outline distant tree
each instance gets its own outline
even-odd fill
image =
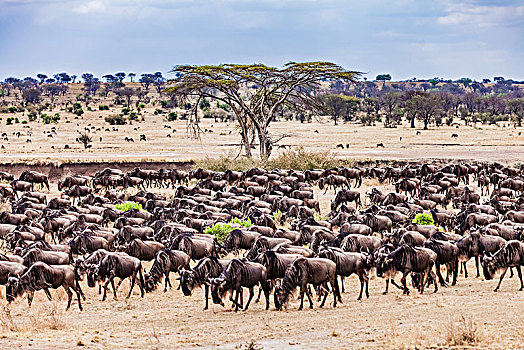
[[[130,79],[131,82],[134,82],[134,77],[135,79],[136,75],[135,73],[129,73],[128,75]]]
[[[77,76],[78,75],[71,75],[72,83],[74,84],[76,80]]]
[[[432,78],[434,79],[429,79],[429,83],[434,87],[439,83],[439,80],[436,78]]]
[[[153,74],[145,73],[147,74],[142,74],[140,79],[139,80],[140,83],[144,84],[145,89],[148,90],[150,85],[155,82],[155,77]]]
[[[472,83],[472,79],[470,78],[465,77],[463,78],[462,78],[458,80],[456,80],[458,81],[456,82],[461,84],[466,88]]]
[[[491,80],[486,78],[482,80],[483,85],[484,84],[487,84],[491,82]]]
[[[91,94],[96,95],[96,91],[100,89],[100,84],[99,79],[94,77],[93,74],[89,73],[85,73],[82,75],[82,79],[84,79],[84,90],[87,96]]]
[[[39,89],[33,88],[29,89],[27,89],[23,91],[23,97],[26,102],[35,104],[39,102],[40,100],[41,93]]]
[[[70,76],[66,73],[59,73],[54,75],[55,80],[59,83],[68,83],[72,80]]]
[[[126,73],[122,72],[119,72],[115,74],[115,77],[119,80],[117,81],[122,82],[126,76]]]
[[[129,87],[125,87],[115,91],[118,96],[121,96],[126,99],[128,109],[130,106],[131,100],[134,95],[135,97],[137,93],[135,89]]]
[[[45,82],[44,81],[49,77],[47,75],[43,74],[39,73],[41,74],[37,74],[37,78],[41,80],[40,81],[41,84]]]
[[[507,107],[509,111],[514,117],[517,123],[517,126],[522,126],[522,121],[524,117],[524,98],[518,98],[514,99],[511,99],[507,101]]]
[[[46,83],[51,84],[56,82],[56,79],[52,78],[49,78],[45,80]]]
[[[428,93],[424,93],[415,95],[406,102],[406,109],[411,112],[412,115],[418,119],[422,120],[424,124],[424,130],[427,130],[429,124],[435,117],[441,113],[442,109],[443,102],[437,95]],[[414,129],[414,121],[412,120],[411,128],[412,126]]]
[[[389,74],[380,74],[376,76],[376,80],[378,81],[382,81],[384,86],[386,81],[390,81],[391,79],[391,75]]]
[[[268,128],[275,118],[280,108],[285,108],[290,111],[301,113],[307,113],[316,112],[322,109],[322,103],[315,95],[315,91],[319,88],[322,81],[329,80],[338,80],[355,81],[362,73],[348,70],[329,62],[310,62],[302,63],[290,62],[282,68],[269,67],[261,64],[246,65],[224,64],[216,66],[197,66],[187,65],[175,66],[171,73],[178,77],[172,80],[172,85],[166,89],[169,93],[177,95],[181,100],[197,100],[190,114],[192,118],[197,118],[198,104],[202,98],[211,98],[229,105],[240,126],[243,146],[247,156],[251,156],[251,147],[250,128],[254,127],[258,137],[259,150],[261,159],[267,160],[271,154],[273,146],[279,139],[270,136]],[[258,88],[253,92],[246,93],[245,87],[255,86]]]
[[[104,79],[106,79],[106,82],[111,83],[115,82],[116,80],[117,82],[117,78],[111,74],[108,74],[101,77]]]
[[[54,101],[54,97],[58,95],[62,92],[62,86],[57,84],[45,84],[44,86],[43,84],[43,89],[46,95],[47,95],[52,99],[50,100]]]
[[[505,77],[500,76],[494,77],[493,81],[494,80],[496,82],[502,81],[506,80],[503,78]]]
[[[389,125],[391,119],[393,115],[394,110],[398,107],[401,101],[401,94],[397,92],[389,92],[380,96],[380,105],[384,110],[386,114],[386,125]]]
[[[342,117],[346,112],[347,105],[351,97],[339,94],[329,94],[320,96],[321,101],[324,105],[325,112],[329,114],[332,118],[334,122],[334,125],[338,125],[337,121],[339,117]]]
[[[75,140],[79,143],[83,144],[83,145],[85,149],[89,148],[91,143],[92,143],[92,137],[86,132],[82,132],[84,133],[80,133],[80,136]]]

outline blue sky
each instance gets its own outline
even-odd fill
[[[119,71],[140,73],[159,71],[166,73],[176,64],[262,63],[278,67],[289,61],[329,60],[350,69],[366,72],[369,80],[381,73],[391,73],[393,80],[439,77],[455,79],[466,76],[478,79],[496,76],[524,80],[524,1],[496,0],[471,0],[463,1],[439,0],[207,0],[0,0],[0,79],[10,76],[24,77],[44,73],[48,75],[64,71],[72,74],[93,73],[98,76]]]

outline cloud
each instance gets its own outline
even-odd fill
[[[447,3],[444,7],[445,15],[438,17],[437,22],[442,25],[470,25],[480,27],[515,26],[523,24],[524,7],[519,3],[515,3],[510,1],[506,2],[474,1],[467,1],[463,2],[455,2]]]
[[[96,12],[104,12],[104,11],[106,7],[104,1],[100,0],[93,0],[88,2],[77,7],[73,7],[73,12],[79,13],[82,14],[86,14]]]

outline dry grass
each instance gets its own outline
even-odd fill
[[[0,310],[0,325],[2,329],[7,330],[13,332],[18,332],[20,329],[18,325],[11,314],[11,310],[8,304],[3,304]]]
[[[286,169],[305,170],[319,168],[323,169],[341,166],[352,166],[353,160],[337,158],[333,152],[310,151],[301,146],[287,150],[266,161],[264,161],[256,157],[251,158],[241,157],[236,157],[233,155],[225,155],[214,158],[208,157],[195,161],[194,168],[202,168],[216,171],[237,170],[235,171],[246,170],[255,167],[271,169]]]
[[[0,199],[0,212],[5,211],[11,211],[11,207],[10,202],[4,199]]]
[[[446,328],[446,335],[445,344],[449,346],[456,346],[477,345],[482,339],[482,332],[475,321],[469,316],[462,314],[458,320],[454,322],[451,318]]]

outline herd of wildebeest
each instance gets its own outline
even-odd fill
[[[333,306],[341,301],[345,278],[355,273],[360,281],[359,299],[369,297],[368,284],[370,271],[375,268],[377,276],[385,279],[385,294],[390,283],[409,295],[406,278],[421,293],[433,283],[435,293],[439,286],[456,285],[459,273],[467,277],[466,262],[474,257],[479,278],[481,265],[486,279],[491,279],[498,270],[502,270],[497,292],[508,268],[515,267],[523,290],[521,267],[524,263],[524,246],[522,232],[524,225],[524,181],[521,170],[498,163],[480,163],[442,165],[419,163],[400,166],[313,169],[305,171],[253,168],[243,172],[231,171],[221,172],[199,169],[187,172],[174,169],[149,170],[138,168],[125,173],[119,169],[105,168],[93,176],[75,175],[58,180],[59,197],[50,198],[48,176],[35,171],[25,171],[17,178],[6,172],[0,172],[0,198],[10,203],[11,210],[0,212],[0,234],[6,253],[0,255],[0,283],[6,286],[6,298],[9,303],[26,293],[30,306],[35,292],[42,289],[51,300],[49,289],[63,287],[68,296],[68,309],[75,292],[80,310],[85,299],[80,282],[87,278],[87,287],[96,287],[104,300],[110,284],[115,298],[121,282],[130,278],[129,298],[136,283],[142,295],[155,290],[164,278],[164,292],[171,286],[170,272],[177,273],[181,291],[188,297],[195,288],[205,288],[205,310],[210,292],[213,303],[222,305],[229,300],[235,309],[247,309],[254,295],[254,286],[260,286],[257,301],[263,292],[268,310],[271,292],[277,310],[285,308],[298,287],[301,310],[305,293],[312,309],[312,292],[324,306],[329,293],[333,295]],[[251,221],[250,227],[233,224],[234,229],[222,240],[203,231],[217,223],[229,223],[234,218]],[[319,190],[336,192],[327,216],[320,216]],[[360,187],[366,178],[375,178],[382,186],[369,188],[367,192],[351,190],[351,186]],[[435,225],[413,224],[414,216],[423,212],[431,214]],[[115,205],[126,201],[139,202],[144,209],[117,210]],[[394,185],[395,192],[381,193],[384,184]],[[249,289],[249,298],[244,305],[243,288]],[[136,187],[136,195],[125,194],[128,187]],[[154,261],[146,273],[142,261]],[[401,274],[401,286],[395,282],[396,274]],[[446,268],[446,279],[441,272],[441,266]]]

